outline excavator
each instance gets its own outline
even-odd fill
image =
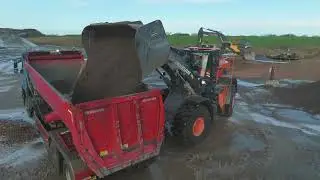
[[[252,47],[248,42],[244,41],[243,40],[238,43],[233,42],[230,40],[222,33],[218,31],[207,28],[201,27],[198,32],[198,46],[201,47],[214,47],[211,45],[205,44],[208,42],[205,42],[204,37],[205,36],[217,36],[221,42],[222,46],[221,48],[225,50],[229,50],[236,54],[240,56],[245,60],[251,60],[255,57],[254,52],[252,52]]]

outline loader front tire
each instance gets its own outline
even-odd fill
[[[174,122],[174,125],[173,125],[177,140],[186,146],[195,146],[203,142],[204,140],[208,135],[211,130],[212,122],[212,118],[210,113],[207,107],[201,104],[189,104],[182,106],[176,115]]]

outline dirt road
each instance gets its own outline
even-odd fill
[[[144,171],[130,171],[118,173],[106,179],[111,180],[139,179],[144,180],[173,180],[177,179],[192,180],[219,179],[268,179],[272,180],[281,179],[314,180],[320,178],[320,116],[310,114],[290,106],[281,104],[273,99],[273,91],[263,88],[260,84],[247,81],[239,81],[239,91],[233,117],[226,119],[218,119],[214,126],[214,130],[210,136],[203,144],[191,149],[182,149],[167,141],[157,162]],[[42,179],[57,179],[53,175],[52,168],[48,160],[46,152],[39,136],[33,128],[32,121],[26,117],[20,97],[19,76],[11,73],[10,62],[0,62],[0,69],[0,175],[0,179]],[[239,70],[237,74],[242,74],[243,80],[247,76]]]

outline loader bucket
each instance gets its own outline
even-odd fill
[[[166,63],[168,59],[170,51],[170,45],[167,39],[167,37],[161,21],[158,20],[145,25],[138,28],[135,36],[136,42],[136,46],[140,62],[140,64],[143,76],[144,77],[150,74],[152,71]]]
[[[155,21],[148,24],[144,25],[139,21],[132,22],[126,21],[114,23],[105,23],[93,24],[85,27],[82,33],[82,43],[88,57],[85,67],[83,67],[75,84],[72,96],[72,103],[78,103],[110,97],[126,95],[136,93],[142,91],[141,84],[143,77],[151,73],[156,68],[166,63],[170,48],[161,21]]]

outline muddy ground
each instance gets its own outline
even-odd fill
[[[157,161],[146,170],[133,172],[119,172],[105,179],[112,180],[129,180],[133,179],[148,180],[178,180],[235,179],[240,180],[255,179],[266,179],[275,180],[280,179],[315,180],[320,178],[320,115],[308,113],[311,107],[302,110],[299,104],[283,100],[280,94],[273,89],[267,89],[262,86],[263,81],[267,78],[269,64],[249,64],[238,61],[236,67],[236,75],[240,78],[236,104],[233,116],[227,119],[219,118],[214,125],[212,133],[204,143],[194,148],[182,149],[167,141],[162,149],[161,155]],[[53,174],[51,165],[48,160],[46,151],[39,136],[35,131],[31,120],[26,116],[20,96],[20,85],[19,76],[12,73],[12,63],[3,60],[0,64],[0,179],[6,180],[13,179],[30,179],[34,180],[57,179]],[[320,71],[316,72],[320,62],[314,59],[294,63],[290,65],[279,65],[279,72],[275,75],[279,78],[284,79],[281,83],[290,87],[298,83],[289,79],[314,80],[320,80]],[[285,92],[294,92],[291,87]],[[290,98],[295,98],[296,94],[292,93]],[[319,106],[319,102],[313,106]]]

